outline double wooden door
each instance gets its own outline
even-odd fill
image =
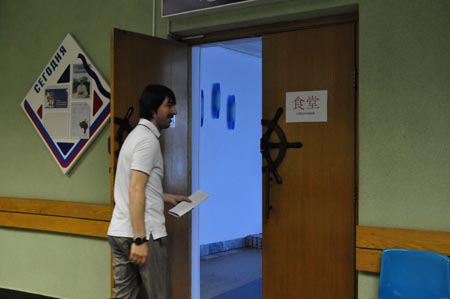
[[[278,107],[286,108],[286,92],[326,90],[328,95],[327,118],[326,122],[286,123],[284,113],[277,123],[290,142],[301,142],[304,146],[299,149],[288,149],[284,160],[277,170],[283,180],[282,184],[270,182],[270,215],[263,222],[263,298],[347,299],[355,297],[355,255],[354,251],[355,207],[355,122],[356,99],[354,81],[355,63],[355,21],[349,21],[272,34],[262,34],[263,102],[263,119],[272,119]],[[162,83],[172,88],[177,96],[177,111],[176,127],[163,132],[163,153],[166,162],[165,187],[169,192],[189,194],[190,190],[190,162],[188,69],[189,47],[181,43],[114,29],[112,41],[112,117],[124,118],[130,106],[134,107],[135,113],[131,118],[131,124],[137,124],[137,97],[147,83]],[[171,244],[172,280],[174,298],[191,298],[191,219],[189,215],[179,219],[167,217],[169,235]],[[118,124],[111,124],[111,138],[116,136]],[[279,142],[278,136],[271,136],[273,143]],[[275,148],[270,154],[274,156],[278,154]],[[111,163],[113,169],[115,160],[112,154]]]

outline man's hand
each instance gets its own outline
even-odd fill
[[[184,201],[188,202],[192,202],[189,198],[183,195],[174,195],[172,194],[164,193],[164,201],[171,204],[175,206],[176,205],[180,202]]]
[[[130,251],[130,256],[129,258],[132,263],[140,266],[144,264],[147,258],[148,252],[148,247],[147,243],[146,243],[139,245],[132,243]]]

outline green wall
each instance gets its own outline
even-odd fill
[[[360,191],[360,224],[369,225],[450,231],[450,186],[449,182],[450,166],[450,19],[450,0],[417,1],[394,1],[369,1],[360,8],[360,82],[359,99]],[[384,6],[374,4],[385,2]]]
[[[420,1],[399,1],[367,1],[360,6],[360,25],[359,66],[360,70],[359,107],[359,202],[360,224],[366,225],[446,231],[450,231],[450,116],[450,1],[446,0]],[[378,276],[361,273],[359,277],[359,287],[360,299],[377,299]]]
[[[67,34],[71,33],[108,82],[110,75],[110,31],[115,27],[148,34],[152,33],[153,4],[151,0],[88,0],[70,1],[48,0],[0,0],[0,69],[2,73],[0,84],[1,95],[0,126],[3,141],[0,150],[0,196],[73,201],[95,203],[109,203],[109,156],[107,152],[109,125],[105,127],[67,176],[63,174],[20,107],[21,102]],[[0,228],[0,288],[16,289],[63,298],[108,298],[110,290],[110,251],[106,239],[87,238],[57,234]],[[165,25],[159,21],[156,25]]]
[[[8,229],[1,229],[0,234],[1,239],[0,246],[1,255],[0,260],[0,288],[20,290],[36,294],[40,294],[62,298],[77,298],[81,299],[108,298],[109,294],[110,274],[110,264],[109,247],[104,239],[95,239],[28,231]]]
[[[270,4],[266,1],[260,6],[239,9],[238,13],[227,12],[173,19],[170,23],[157,17],[156,32],[160,37],[171,31],[181,35],[223,28],[232,23],[253,24],[270,21],[308,18],[357,10],[359,14],[359,216],[361,225],[367,225],[449,231],[450,223],[450,154],[450,40],[450,0],[354,0],[342,1],[320,0],[297,0]],[[114,27],[150,34],[152,30],[152,0],[84,0],[75,2],[51,0],[0,0],[0,68],[3,73],[0,83],[1,96],[0,122],[4,141],[0,150],[0,196],[5,196],[107,203],[109,199],[109,183],[107,146],[108,128],[104,130],[68,176],[63,175],[19,106],[29,89],[67,33],[71,32],[105,78],[109,78],[109,63],[110,29]],[[106,298],[109,294],[109,249],[105,240],[5,229],[0,230],[0,286],[67,298]],[[359,273],[359,299],[377,299],[377,275]]]

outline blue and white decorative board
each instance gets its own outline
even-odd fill
[[[109,86],[71,35],[67,35],[33,85],[23,101],[21,106],[56,161],[62,172],[66,174],[71,168],[109,120],[110,110],[110,90]]]

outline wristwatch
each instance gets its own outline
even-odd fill
[[[147,237],[137,237],[135,238],[134,238],[132,242],[136,244],[136,245],[140,245],[148,241],[146,238]]]

